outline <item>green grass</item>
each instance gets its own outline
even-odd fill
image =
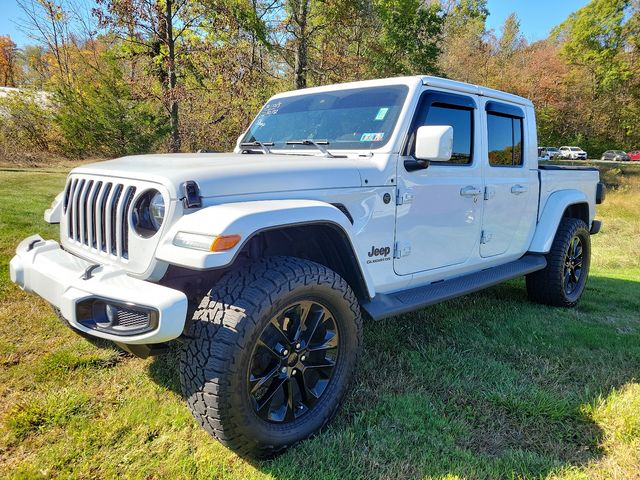
[[[422,479],[487,478],[639,478],[640,466],[640,179],[624,172],[606,172],[608,181],[619,184],[598,211],[605,224],[602,233],[594,238],[593,270],[582,303],[572,311],[528,304],[521,280],[390,320],[365,324],[365,346],[354,385],[340,414],[323,433],[270,462],[251,463],[241,459],[207,436],[193,421],[179,394],[175,359],[172,355],[143,360],[91,345],[62,326],[45,302],[16,288],[8,280],[8,262],[18,242],[33,232],[56,239],[57,227],[44,224],[42,214],[64,182],[63,172],[0,171],[0,462],[0,478],[261,478],[284,479],[317,478],[418,478]]]

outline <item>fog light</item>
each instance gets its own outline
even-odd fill
[[[131,304],[123,304],[97,299],[90,299],[80,302],[77,306],[77,321],[82,325],[88,328],[124,336],[138,334],[153,330],[158,327],[158,312],[154,309]]]

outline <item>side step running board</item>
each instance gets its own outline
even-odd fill
[[[378,294],[369,302],[363,305],[364,309],[376,320],[412,311],[460,296],[481,290],[495,285],[545,268],[547,264],[546,259],[543,255],[525,255],[519,260],[473,273],[432,284],[390,294]]]

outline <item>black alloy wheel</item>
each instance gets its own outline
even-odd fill
[[[578,286],[579,284],[583,269],[583,247],[580,237],[576,235],[571,240],[566,254],[564,270],[564,287],[567,295],[572,295]]]
[[[336,323],[330,311],[319,302],[308,300],[288,306],[271,319],[262,332],[253,352],[248,379],[248,389],[255,412],[262,419],[271,422],[280,423],[293,421],[311,412],[331,381],[339,352],[340,337]]]

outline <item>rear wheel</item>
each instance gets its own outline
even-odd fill
[[[540,303],[555,306],[571,307],[576,305],[582,294],[589,274],[591,249],[589,229],[583,220],[573,218],[563,218],[560,224],[550,251],[547,255],[547,268],[527,275],[526,280],[527,291],[530,300]]]
[[[194,315],[189,334],[190,340],[185,345],[181,356],[180,373],[183,393],[194,416],[206,431],[239,454],[257,458],[271,457],[320,430],[335,414],[351,382],[361,341],[362,323],[358,303],[351,289],[339,275],[323,266],[309,261],[287,257],[273,257],[228,274],[204,297]]]

